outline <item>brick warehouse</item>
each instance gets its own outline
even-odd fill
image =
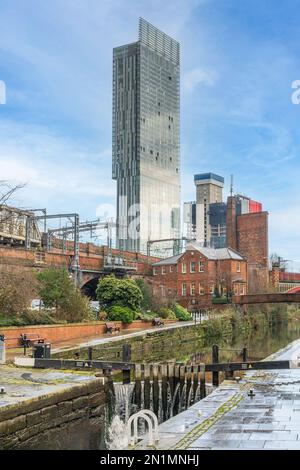
[[[202,247],[196,243],[191,243],[187,247],[184,253],[153,263],[153,271],[152,275],[154,292],[163,297],[171,297],[175,299],[190,311],[196,311],[201,308],[212,306],[214,295],[217,292],[224,295],[228,294],[242,295],[247,293],[247,259],[234,250],[226,248],[217,249]]]
[[[237,251],[247,258],[248,282],[248,289],[249,293],[254,293],[265,290],[269,282],[268,251],[268,212],[264,211],[237,215],[236,198],[233,196],[228,198],[227,207],[227,218],[226,222],[227,228],[227,246]]]

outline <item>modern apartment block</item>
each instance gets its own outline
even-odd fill
[[[196,240],[204,246],[211,246],[212,228],[209,219],[210,205],[214,203],[222,203],[222,193],[224,185],[224,178],[213,173],[202,173],[194,176],[194,180],[196,187],[196,202],[197,206],[196,213]]]
[[[196,240],[196,221],[197,223],[196,214],[196,203],[197,202],[194,201],[190,202],[184,202],[183,207],[183,219],[184,227],[183,232],[185,237],[189,240]]]
[[[113,48],[113,101],[112,174],[117,183],[117,238],[119,248],[139,252],[146,251],[147,241],[180,237],[180,50],[179,43],[140,17],[139,24],[139,37],[137,42]]]

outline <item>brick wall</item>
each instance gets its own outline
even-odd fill
[[[247,258],[248,266],[248,273],[249,291],[255,292],[259,290],[265,290],[269,282],[268,259],[268,212],[260,212],[258,213],[250,213],[237,216],[237,248],[239,252]]]
[[[39,335],[40,338],[44,338],[52,344],[54,345],[61,342],[76,339],[84,341],[86,339],[90,337],[95,337],[105,334],[105,322],[92,322],[90,323],[81,323],[61,325],[40,325],[16,327],[0,327],[0,333],[5,335],[6,343],[6,347],[9,348],[17,347],[19,343],[18,339],[21,334],[34,335],[34,339],[37,339],[36,335]],[[113,322],[120,326],[121,331],[123,330],[146,329],[151,328],[151,323],[137,320],[129,324],[124,324],[120,322]],[[167,323],[172,323],[172,320],[168,320]]]
[[[40,270],[49,267],[64,268],[69,269],[72,261],[73,251],[63,253],[54,248],[52,252],[32,250],[26,250],[22,248],[17,248],[0,246],[0,261],[3,266],[9,266],[17,270],[29,269]],[[80,266],[82,270],[96,271],[97,272],[103,268],[105,255],[107,251],[107,247],[98,247],[92,244],[80,244]],[[151,264],[159,259],[155,257],[148,257],[140,253],[128,252],[122,252],[125,261],[124,264],[127,262],[134,265],[137,269],[134,274],[141,275],[148,274],[152,272]],[[112,255],[120,257],[120,252],[117,250],[112,250]]]

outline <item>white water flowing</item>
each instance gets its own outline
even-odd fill
[[[128,443],[127,428],[126,423],[117,415],[115,415],[111,423],[108,433],[106,444],[109,450],[120,450],[128,448],[129,441]]]

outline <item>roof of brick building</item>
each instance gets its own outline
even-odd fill
[[[231,259],[239,261],[246,260],[241,254],[236,251],[229,248],[216,248],[218,249],[213,248],[203,247],[196,243],[191,243],[186,246],[186,251],[190,251],[194,250],[199,252],[204,255],[207,259],[212,260],[224,260]],[[181,254],[164,259],[154,263],[153,266],[171,265],[175,265],[181,257],[185,255],[185,253],[181,253]]]

